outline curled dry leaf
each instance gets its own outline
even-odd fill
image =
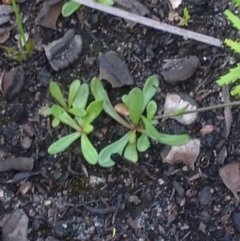
[[[9,218],[6,223],[2,230],[2,237],[3,241],[24,241],[28,240],[27,238],[28,222],[29,220],[27,216],[22,209],[18,209],[14,211]]]
[[[100,53],[98,59],[99,59],[100,69],[99,77],[100,79],[104,79],[110,82],[113,88],[122,87],[120,86],[127,85],[131,85],[134,83],[133,78],[129,70],[126,65],[122,60],[117,54],[117,53],[113,51],[110,51],[105,54]]]
[[[181,93],[177,93],[179,94],[167,94],[167,95],[164,106],[164,114],[169,115],[167,114],[171,114],[185,107],[187,107],[186,111],[195,110],[197,109],[197,104],[189,95]],[[182,124],[187,125],[192,124],[197,118],[198,113],[197,112],[193,113],[171,117],[169,118],[174,119],[176,120]]]
[[[180,146],[175,146],[171,147],[169,146],[165,146],[162,150],[160,154],[164,162],[171,163],[169,164],[183,163],[191,167],[192,171],[194,168],[194,164],[198,157],[200,152],[200,146],[201,144],[199,139],[192,139],[184,145]]]
[[[48,45],[44,45],[44,47],[45,53],[53,69],[56,71],[67,67],[77,59],[82,49],[82,38],[81,36],[77,34],[75,36],[75,32],[73,29],[69,29],[62,38],[59,39],[54,41]]]
[[[117,112],[123,116],[129,116],[129,114],[130,114],[128,109],[127,106],[122,103],[118,103],[120,104],[116,104],[114,107],[114,108]]]
[[[239,198],[237,194],[240,190],[240,163],[232,163],[220,168],[219,173],[220,176],[223,182],[228,189],[233,193],[235,198],[236,198],[236,207],[239,203]]]
[[[191,77],[195,72],[199,64],[199,58],[195,56],[190,56],[190,57],[182,59],[178,59],[166,60],[164,61],[167,62],[163,67],[161,73],[165,81],[171,84],[176,84],[180,82],[184,81]]]
[[[46,1],[43,7],[40,11],[35,21],[36,25],[40,25],[44,27],[50,28],[56,30],[56,23],[59,16],[61,12],[62,7],[64,3],[64,1],[62,0],[49,0],[51,1]]]
[[[15,68],[8,72],[3,72],[0,78],[0,89],[4,96],[8,99],[12,99],[18,94],[19,94],[23,87],[25,80],[25,75],[22,66],[19,66]]]
[[[1,44],[8,40],[10,36],[10,32],[11,28],[0,28],[0,42]]]

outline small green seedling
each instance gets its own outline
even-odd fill
[[[71,85],[69,89],[68,100],[66,101],[60,88],[56,82],[52,81],[50,84],[50,92],[53,97],[59,104],[55,104],[50,108],[46,109],[44,113],[46,117],[47,116],[52,115],[54,118],[52,124],[55,127],[62,123],[72,128],[74,132],[61,138],[52,144],[48,149],[48,153],[53,155],[61,152],[67,149],[75,140],[80,139],[80,144],[83,156],[89,164],[96,165],[98,158],[98,153],[96,149],[92,144],[87,135],[93,131],[94,127],[92,123],[100,114],[103,108],[103,100],[96,100],[92,102],[86,107],[89,95],[89,88],[87,84],[81,84],[79,80],[74,80]]]
[[[77,3],[73,1],[68,1],[70,2],[66,2],[63,6],[62,9],[62,13],[63,17],[68,17],[70,16],[81,7],[81,4]],[[99,3],[104,4],[109,6],[113,6],[114,5],[114,1],[112,0],[93,0]]]
[[[119,123],[130,130],[125,135],[115,142],[104,148],[99,154],[99,158],[98,162],[100,166],[106,167],[110,167],[115,164],[111,157],[112,154],[116,153],[133,162],[137,162],[138,158],[138,152],[145,152],[150,146],[149,138],[150,138],[164,144],[171,145],[180,145],[184,144],[189,140],[189,136],[184,134],[182,135],[170,135],[158,132],[158,131],[153,124],[153,118],[157,111],[157,104],[152,99],[156,92],[159,85],[159,80],[157,76],[150,76],[146,82],[142,90],[138,88],[133,88],[128,95],[123,95],[122,100],[129,112],[129,115],[127,120],[120,116],[117,111],[113,107],[103,86],[101,80],[95,77],[91,83],[91,90],[96,100],[103,100],[103,108],[106,113]]]
[[[238,63],[236,67],[230,69],[228,73],[220,77],[216,82],[219,86],[228,85],[235,83],[240,79],[240,63]],[[225,10],[224,14],[230,22],[234,28],[236,28],[239,32],[240,28],[240,18],[229,10]],[[229,39],[225,39],[224,44],[225,42],[226,46],[233,50],[235,53],[240,54],[240,43],[236,41]],[[236,85],[230,92],[232,96],[235,96],[240,95],[240,85]],[[240,6],[240,0],[235,0],[237,1],[232,1],[234,2]]]
[[[20,62],[31,56],[34,49],[34,42],[30,40],[26,40],[26,36],[24,30],[22,22],[17,5],[16,4],[16,0],[12,0],[12,4],[14,11],[18,27],[19,33],[20,36],[19,36],[18,40],[19,50],[11,47],[1,46],[8,54],[10,57],[16,61]]]
[[[188,9],[185,7],[183,11],[183,18],[182,16],[179,24],[181,26],[187,26],[190,21],[190,15]]]

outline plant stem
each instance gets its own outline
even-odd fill
[[[211,106],[205,107],[200,108],[198,109],[187,111],[183,113],[177,114],[164,114],[155,116],[154,119],[170,118],[171,117],[182,115],[194,113],[198,112],[202,112],[215,109],[229,107],[240,105],[240,101],[234,101],[236,102],[225,103]]]
[[[19,42],[21,52],[24,52],[24,45],[26,48],[26,41],[24,29],[22,23],[22,22],[16,2],[15,0],[12,0],[12,4],[14,11],[18,26],[18,29],[20,34],[20,38],[21,38]],[[23,40],[23,45],[22,43]]]

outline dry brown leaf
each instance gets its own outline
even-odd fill
[[[214,126],[212,125],[204,125],[200,131],[203,136],[209,134],[214,130]]]
[[[240,163],[232,163],[220,168],[219,173],[220,176],[223,182],[228,189],[233,193],[235,198],[236,198],[236,207],[239,203],[239,198],[237,194],[240,190]]]
[[[10,36],[10,29],[8,28],[1,28],[0,31],[0,42],[1,44],[8,40],[8,39]]]
[[[62,7],[64,3],[64,1],[62,0],[49,0],[51,1],[46,1],[43,7],[40,11],[35,21],[36,24],[39,25],[56,30],[56,23],[59,16],[61,12]]]
[[[130,114],[128,109],[127,106],[122,103],[119,103],[115,105],[114,108],[117,112],[123,116],[129,116],[129,114]]]

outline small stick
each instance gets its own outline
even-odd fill
[[[210,110],[222,108],[235,106],[240,105],[240,101],[236,101],[234,102],[225,103],[221,104],[215,105],[204,107],[198,109],[186,111],[186,112],[178,114],[164,114],[155,116],[154,119],[160,119],[173,117],[181,115],[189,114],[199,112],[204,112]]]
[[[186,39],[193,39],[200,42],[210,45],[218,47],[222,47],[222,41],[219,39],[198,33],[188,30],[167,24],[154,20],[129,12],[120,9],[95,2],[91,0],[71,0],[73,1],[86,6],[106,13],[125,19],[153,28],[181,36]]]

